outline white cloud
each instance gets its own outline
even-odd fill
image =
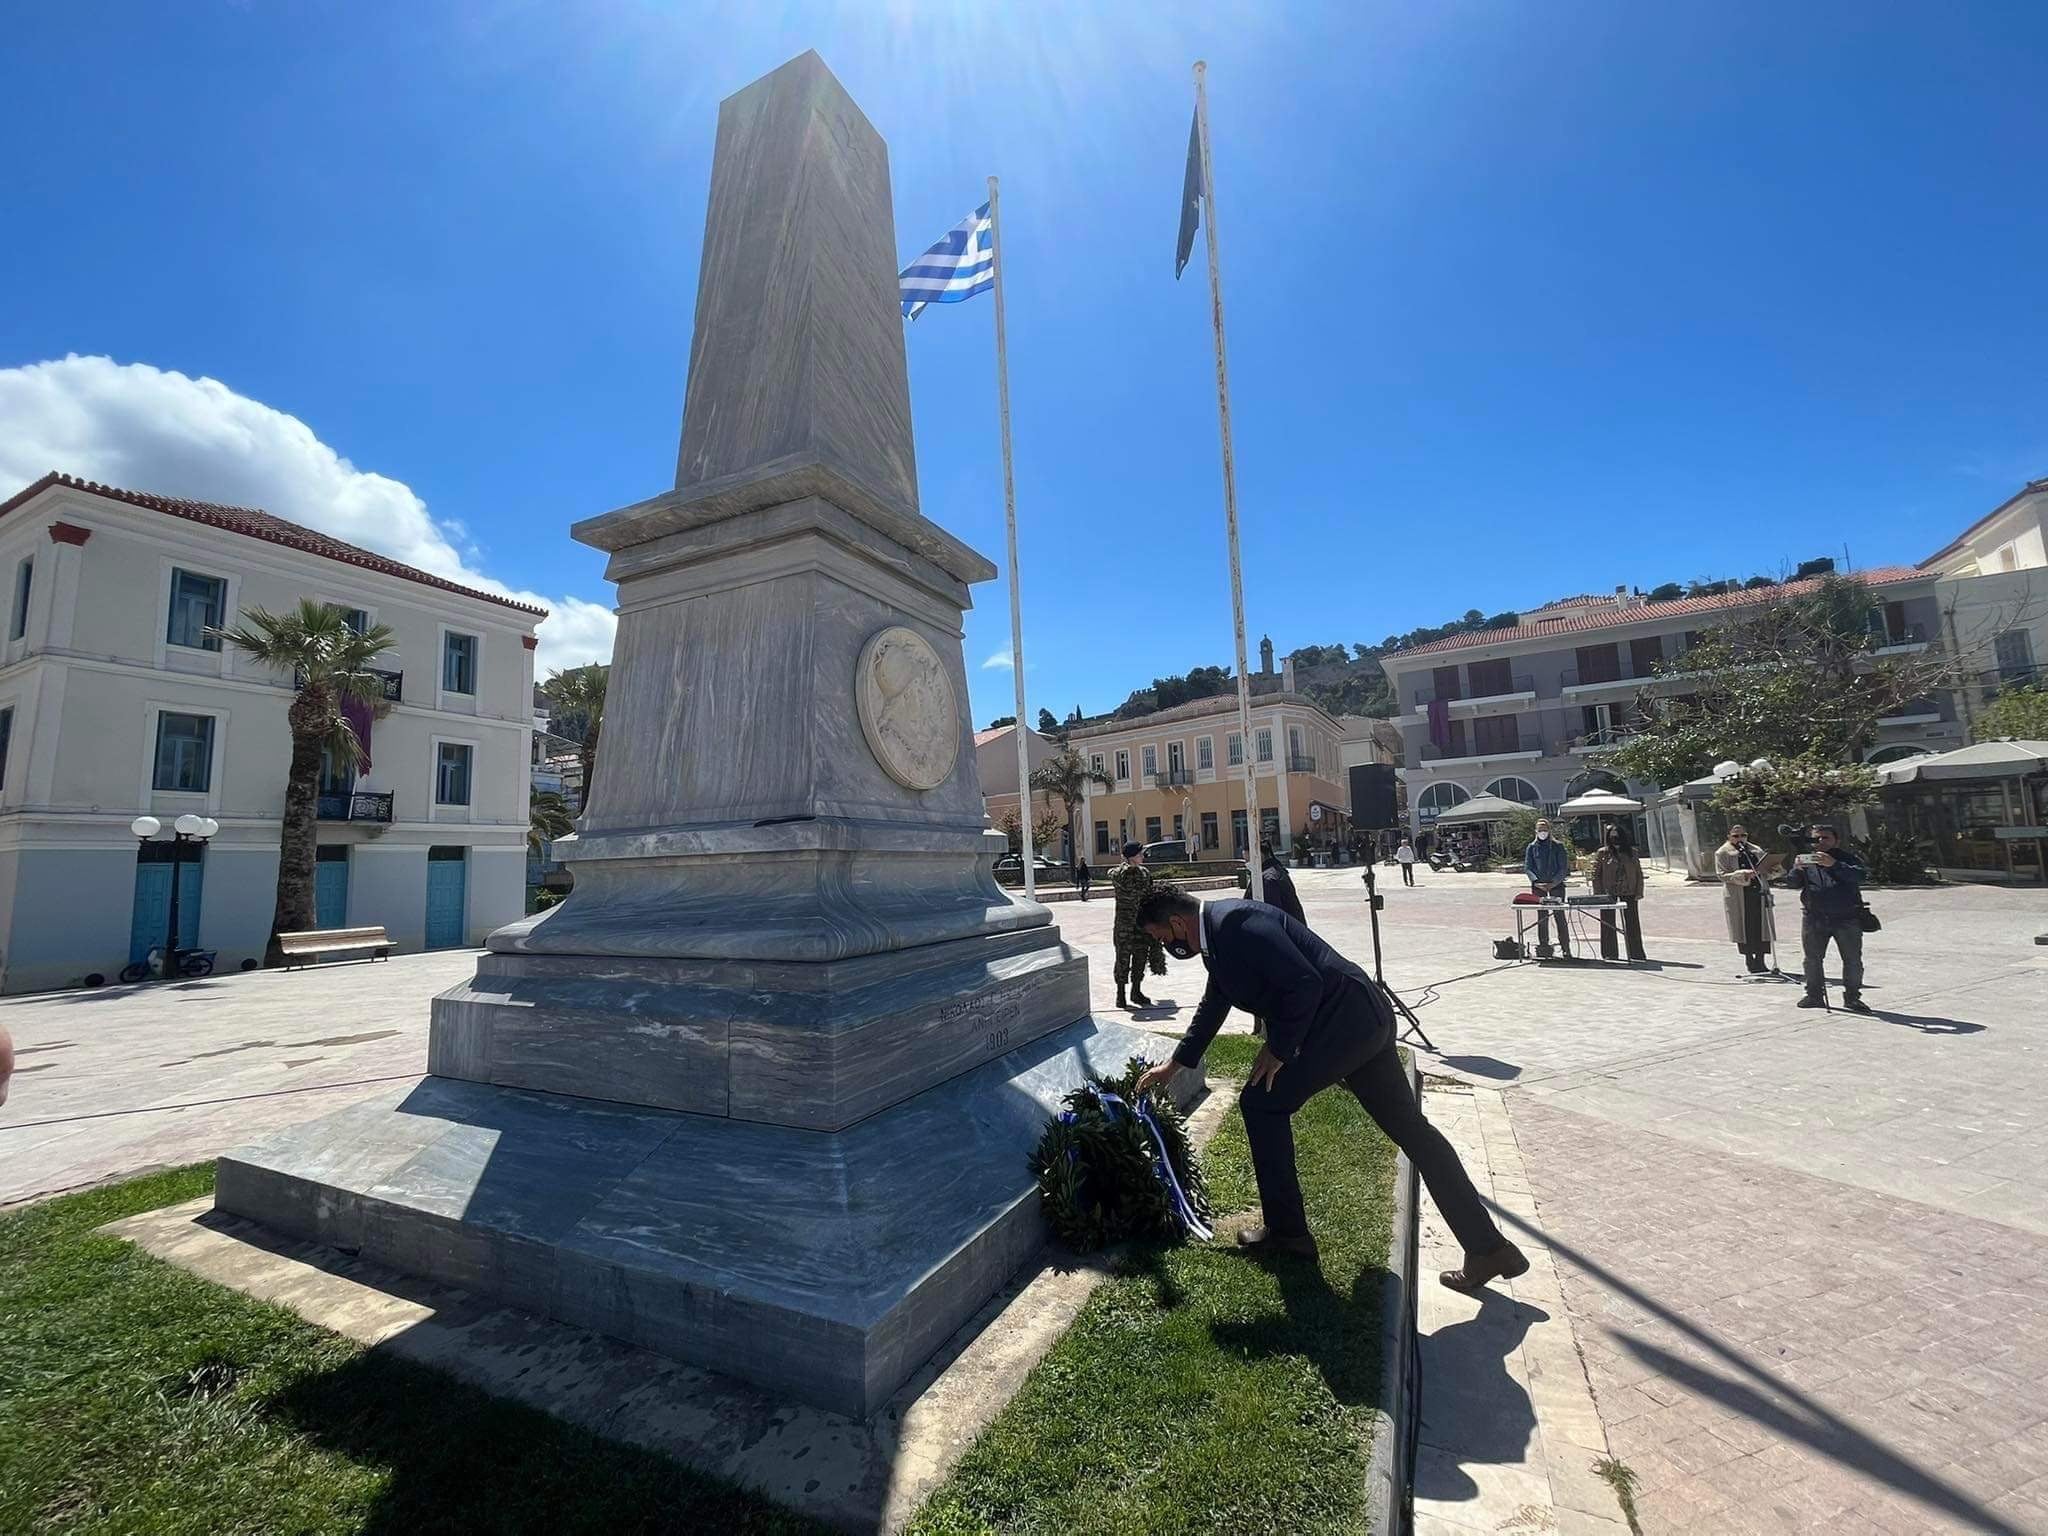
[[[982,670],[1013,670],[1014,662],[1011,649],[1006,646],[984,659],[981,665]]]
[[[615,619],[606,604],[515,589],[475,569],[465,529],[430,514],[424,502],[403,482],[358,469],[296,418],[234,392],[218,381],[100,357],[71,357],[0,370],[0,499],[54,469],[119,487],[263,509],[462,584],[547,607],[551,616],[539,627],[538,671],[610,658]]]

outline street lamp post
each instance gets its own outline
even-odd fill
[[[159,979],[173,979],[179,974],[178,947],[181,871],[185,859],[184,848],[189,843],[202,844],[218,832],[220,824],[213,818],[188,813],[180,816],[172,824],[173,833],[167,933]],[[131,822],[131,831],[143,843],[151,842],[164,827],[157,817],[142,814]]]

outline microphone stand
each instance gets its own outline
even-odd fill
[[[1384,900],[1377,892],[1373,861],[1369,858],[1364,869],[1363,879],[1368,892],[1371,935],[1374,960],[1374,979],[1404,1024],[1397,1033],[1397,1040],[1411,1036],[1433,1054],[1437,1049],[1429,1038],[1409,1005],[1385,984],[1379,915]]]

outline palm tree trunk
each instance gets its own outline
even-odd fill
[[[284,961],[278,934],[313,929],[317,924],[315,897],[318,791],[322,744],[319,736],[295,732],[283,814],[273,924],[264,959],[265,966],[277,966]]]
[[[579,820],[589,811],[593,786],[596,743],[589,739],[588,727],[585,742],[578,748],[583,780],[578,811]]]

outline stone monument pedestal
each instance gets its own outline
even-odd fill
[[[218,1209],[737,1376],[837,1412],[870,1414],[1004,1283],[1043,1235],[1029,1153],[1063,1097],[1086,1079],[1166,1049],[1156,1035],[1089,1017],[1086,960],[1064,945],[1047,909],[999,888],[977,779],[960,632],[970,588],[995,568],[918,511],[885,147],[816,55],[805,55],[722,103],[675,490],[575,526],[576,537],[609,552],[621,615],[596,772],[576,837],[555,845],[576,883],[562,906],[494,933],[474,978],[434,1001],[427,1079],[220,1159]]]

